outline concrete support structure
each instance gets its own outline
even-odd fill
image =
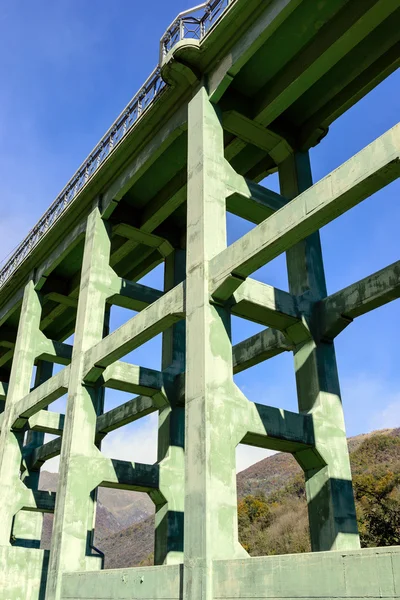
[[[400,296],[400,267],[398,262],[332,295],[327,295],[319,229],[400,176],[400,124],[313,186],[308,150],[326,135],[329,124],[399,65],[400,10],[395,0],[366,0],[362,3],[303,0],[209,0],[202,17],[181,15],[163,38],[160,66],[82,168],[65,198],[69,211],[59,212],[43,237],[24,246],[0,281],[0,567],[0,598],[7,600],[163,599],[198,600],[257,598],[400,598],[400,548],[360,549],[334,344],[334,338],[357,317]],[[250,558],[238,542],[235,450],[239,443],[291,453],[305,471],[312,554]],[[148,493],[156,506],[154,567],[102,570],[102,558],[93,544],[97,491],[100,486]],[[299,411],[291,412],[250,402],[234,383],[233,375],[283,352],[293,352]],[[154,412],[158,412],[158,451],[155,465],[105,458],[100,448],[106,434]],[[286,252],[290,290],[280,290],[251,278],[257,269]],[[149,369],[123,361],[127,354],[162,333],[160,370]],[[57,493],[39,491],[39,471],[48,458],[61,455]],[[232,347],[231,315],[260,323],[267,329]],[[245,235],[227,247],[226,220],[227,210],[256,225]],[[104,388],[129,392],[135,397],[104,413]],[[55,513],[50,551],[39,549],[43,512]],[[108,322],[113,305],[137,312],[115,331],[109,333]],[[160,263],[164,264],[164,289],[159,291],[138,282]],[[259,181],[278,170],[282,193],[269,191]],[[66,415],[52,411],[50,403],[67,394]],[[184,35],[198,18],[199,40]],[[44,444],[44,433],[58,436]],[[62,365],[54,375],[53,363]],[[64,342],[74,333],[73,344]]]
[[[311,414],[313,418],[315,445],[319,460],[315,461],[315,453],[306,452],[295,454],[305,473],[310,526],[311,545],[314,551],[359,549],[359,540],[351,479],[350,465],[335,354],[334,343],[318,340],[319,322],[310,311],[305,310],[303,317],[310,332],[310,337],[296,346],[294,356],[299,409],[301,413]],[[289,291],[301,301],[305,299],[312,304],[322,301],[327,295],[319,231],[291,247],[287,252]],[[312,186],[311,168],[308,153],[296,153],[281,162],[279,171],[282,195],[290,200]]]

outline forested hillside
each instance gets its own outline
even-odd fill
[[[292,456],[285,454],[274,454],[237,475],[239,536],[241,543],[252,556],[288,553],[306,552],[310,550],[304,480],[301,470]],[[359,436],[349,439],[349,445],[358,519],[362,546],[400,545],[400,429],[392,429]],[[123,492],[116,490],[101,490],[96,527],[96,545],[105,555],[105,568],[125,567],[152,563],[154,536],[154,518],[151,514],[151,504],[146,495],[135,492]],[[56,475],[43,473],[43,488],[56,489]],[[50,515],[46,515],[45,538],[44,546],[48,546],[51,526]]]

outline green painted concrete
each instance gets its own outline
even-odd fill
[[[263,600],[270,598],[302,599],[306,598],[359,599],[369,598],[376,600],[383,598],[394,599],[399,597],[400,573],[400,552],[398,548],[382,548],[347,552],[334,551],[299,555],[275,556],[244,559],[213,561],[213,599],[236,600],[242,599]],[[62,599],[99,600],[151,599],[158,600],[181,600],[183,570],[177,566],[154,567],[85,573],[67,574],[63,576]]]
[[[200,43],[181,44],[164,58],[161,70],[172,84],[110,157],[73,204],[0,292],[0,525],[0,600],[169,599],[189,600],[289,598],[400,598],[399,548],[360,550],[344,421],[333,340],[353,319],[400,296],[398,262],[327,298],[318,229],[400,176],[400,124],[313,186],[308,148],[326,134],[326,126],[395,67],[394,46],[399,43],[400,13],[397,0],[368,0],[355,6],[347,0],[279,0],[236,0],[215,29]],[[313,554],[250,558],[238,542],[235,450],[239,443],[292,453],[304,470]],[[92,541],[98,486],[147,492],[155,504],[155,567],[106,571]],[[232,375],[284,352],[293,352],[298,394],[298,414],[250,402],[234,383]],[[154,412],[158,413],[158,451],[155,465],[108,459],[101,452],[101,441],[110,432]],[[286,251],[290,292],[285,292],[250,278],[252,272]],[[162,353],[159,371],[126,363],[124,355],[162,333]],[[264,325],[269,328],[232,347],[230,327],[232,314]],[[47,460],[60,454],[60,478],[56,494],[37,490],[40,470]],[[227,248],[226,210],[257,225],[248,234]],[[55,512],[50,554],[39,549],[43,512]],[[148,271],[164,262],[164,290],[157,290],[137,283]],[[104,413],[104,388],[139,395]],[[109,333],[109,317],[112,304],[137,312],[115,331]],[[282,193],[276,194],[258,184],[263,176],[278,170]],[[47,406],[67,392],[66,415],[52,412]],[[44,444],[44,433],[54,433],[60,437]],[[293,124],[293,131],[281,131],[284,120]],[[53,364],[62,364],[62,370],[52,376]],[[73,345],[63,343],[74,332]]]

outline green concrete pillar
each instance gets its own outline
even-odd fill
[[[34,281],[29,281],[25,288],[20,317],[12,365],[2,428],[0,438],[0,477],[1,485],[0,522],[0,545],[9,545],[13,520],[23,504],[23,498],[28,490],[20,478],[20,473],[22,458],[22,449],[24,434],[21,430],[16,431],[12,430],[12,425],[15,419],[15,404],[29,393],[37,347],[36,341],[38,337],[41,315],[41,304],[39,294],[35,291]],[[28,539],[37,533],[33,525],[33,531],[27,530]],[[18,537],[24,533],[18,528]]]
[[[37,512],[19,511],[15,517],[13,527],[13,537],[15,545],[27,547],[39,548],[40,546],[43,522],[43,513]],[[37,365],[34,387],[37,387],[52,377],[53,371],[53,364],[45,361],[39,361]],[[24,447],[24,451],[31,451],[41,446],[44,442],[45,434],[42,432],[27,430]],[[30,469],[25,467],[21,477],[22,482],[30,489],[35,490],[39,490],[40,469]]]
[[[59,600],[60,596],[62,573],[66,571],[84,571],[88,569],[88,559],[92,537],[96,495],[92,492],[98,484],[98,475],[92,469],[91,458],[98,459],[99,451],[94,443],[97,417],[102,396],[102,390],[83,383],[84,358],[85,352],[103,338],[107,297],[109,293],[109,272],[110,238],[107,225],[101,218],[99,211],[96,207],[88,217],[77,314],[65,423],[62,440],[59,481],[57,493],[46,595],[46,600]],[[90,567],[93,571],[94,566],[90,562]]]
[[[176,377],[172,383],[165,383],[165,391],[170,404],[160,409],[159,416],[158,443],[158,461],[160,468],[160,490],[164,500],[156,505],[155,554],[154,552],[155,565],[183,563],[184,493],[184,438],[185,418],[182,394],[181,393],[182,381],[179,375],[185,372],[185,321],[181,320],[163,334],[162,351],[162,372]],[[168,291],[184,280],[186,276],[185,263],[185,250],[177,249],[166,258],[165,263],[164,291]]]
[[[240,440],[237,435],[240,410],[232,379],[232,350],[230,332],[230,316],[226,310],[209,302],[209,261],[226,247],[225,169],[222,126],[214,107],[210,103],[205,89],[201,88],[189,104],[188,123],[187,271],[186,290],[186,416],[185,450],[186,458],[185,472],[185,549],[184,600],[212,600],[212,560],[220,558],[232,558],[246,555],[237,539],[236,458],[235,449]]]
[[[316,448],[322,462],[316,464],[312,453],[301,453],[296,457],[305,472],[312,551],[337,550],[348,550],[360,548],[345,427],[336,362],[334,344],[315,340],[318,330],[316,316],[304,315],[309,324],[312,335],[311,339],[298,346],[294,353],[299,410],[313,415]],[[327,295],[319,231],[289,249],[287,253],[287,262],[290,292],[316,303]],[[279,170],[281,193],[288,198],[293,198],[313,184],[308,153],[298,153],[282,162]]]

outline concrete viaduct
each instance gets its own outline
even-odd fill
[[[313,184],[308,150],[327,135],[330,124],[397,68],[400,61],[400,0],[212,0],[177,17],[161,40],[159,65],[0,272],[0,596],[2,600],[211,599],[400,598],[400,548],[360,549],[333,339],[359,316],[400,296],[400,261],[328,297],[318,230],[400,176],[400,124],[393,128],[326,177]],[[292,453],[305,472],[312,554],[250,558],[238,542],[235,449],[239,442]],[[155,566],[105,571],[92,539],[98,486],[144,491],[156,506]],[[233,374],[284,352],[293,352],[298,394],[298,413],[251,403],[233,382]],[[157,410],[159,416],[158,463],[141,464],[105,458],[100,443],[109,432]],[[124,356],[160,333],[164,336],[159,372],[124,362]],[[255,270],[286,252],[290,291],[282,291],[251,278]],[[231,314],[265,325],[262,332],[232,347],[230,332]],[[57,493],[38,490],[39,471],[49,457],[61,455]],[[255,228],[230,246],[226,243],[226,210],[248,220]],[[103,411],[104,388],[128,391],[134,398],[110,412]],[[162,262],[165,266],[165,285],[161,291],[136,282]],[[39,548],[43,513],[55,512],[50,552]],[[116,331],[109,332],[110,308],[115,305],[133,310],[132,317]],[[279,172],[279,195],[259,183],[273,172]],[[46,407],[67,393],[67,413],[59,414]],[[55,439],[44,444],[44,433],[57,434]],[[64,342],[74,333],[73,346]]]

